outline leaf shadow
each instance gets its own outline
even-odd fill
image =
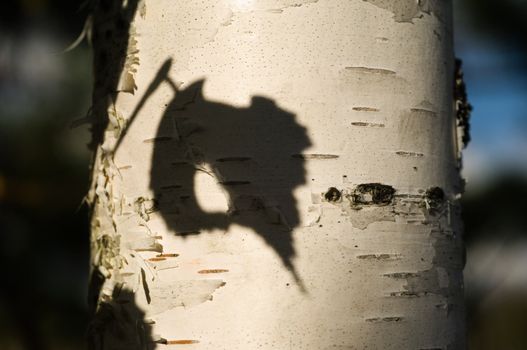
[[[294,114],[280,107],[270,98],[255,95],[248,107],[238,107],[206,98],[203,92],[205,80],[199,80],[180,90],[169,76],[171,60],[167,59],[163,64],[130,118],[130,125],[150,96],[163,83],[169,84],[173,91],[173,99],[166,105],[158,127],[156,137],[149,141],[153,143],[153,152],[150,177],[150,187],[153,192],[159,213],[168,227],[180,236],[199,235],[215,229],[226,230],[234,224],[251,229],[277,254],[285,268],[289,270],[300,289],[305,293],[305,287],[293,262],[296,255],[292,230],[301,223],[294,191],[297,187],[305,183],[304,159],[301,155],[311,144],[306,129],[297,122]],[[212,192],[199,199],[204,193],[196,193],[199,177],[209,177],[217,186],[207,187]],[[203,201],[224,201],[225,208],[221,210],[203,210]],[[125,135],[124,131],[116,149]]]

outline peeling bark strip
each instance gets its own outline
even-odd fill
[[[191,308],[202,304],[211,302],[215,291],[225,286],[227,283],[219,279],[196,279],[192,280],[181,280],[168,282],[166,281],[153,281],[148,285],[149,289],[149,293],[151,300],[146,311],[148,316],[153,316],[166,311],[178,308]],[[176,273],[179,271],[176,268]]]

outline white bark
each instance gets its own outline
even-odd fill
[[[460,192],[453,103],[453,63],[450,1],[380,0],[219,0],[187,1],[161,0],[142,3],[133,23],[134,30],[119,93],[109,108],[110,123],[97,154],[91,199],[94,204],[93,262],[107,277],[98,300],[115,308],[127,307],[118,291],[126,291],[130,307],[138,305],[137,311],[129,311],[140,336],[109,346],[115,328],[106,327],[103,348],[140,348],[138,343],[167,342],[176,348],[207,349],[464,349],[464,326],[461,229],[457,199]],[[130,126],[125,135],[122,131],[128,119]]]

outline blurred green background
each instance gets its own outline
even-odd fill
[[[87,127],[70,128],[71,121],[84,117],[89,109],[92,78],[90,49],[85,41],[72,52],[60,54],[81,32],[89,9],[79,0],[3,0],[0,12],[0,265],[3,269],[0,285],[0,349],[83,349],[87,320],[86,304],[89,246],[87,210],[81,203],[88,187],[90,156],[86,146],[90,137]],[[474,107],[472,118],[472,141],[464,155],[464,175],[467,180],[467,191],[463,199],[468,259],[465,274],[470,350],[527,349],[527,59],[527,0],[457,0],[456,5],[456,55],[463,59],[469,98]]]

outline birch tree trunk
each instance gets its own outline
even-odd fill
[[[464,349],[463,250],[458,202],[462,182],[459,176],[459,146],[455,115],[451,1],[435,0],[217,0],[187,1],[163,0],[140,2],[130,0],[101,2],[93,12],[95,82],[93,107],[95,156],[92,187],[88,197],[92,207],[92,305],[94,314],[90,335],[92,349],[258,349]]]

